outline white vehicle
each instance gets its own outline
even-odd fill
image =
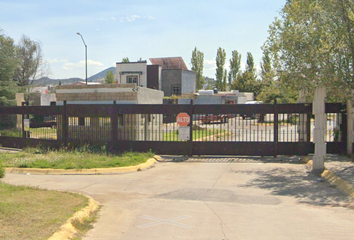
[[[244,119],[248,117],[253,118],[251,119],[259,117],[260,114],[243,114],[242,117]],[[261,101],[249,101],[244,104],[263,104],[263,102]]]

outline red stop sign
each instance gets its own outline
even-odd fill
[[[187,126],[190,122],[190,117],[187,113],[183,112],[181,113],[179,113],[176,117],[176,121],[178,125],[183,127]]]

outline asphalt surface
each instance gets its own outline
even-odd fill
[[[230,157],[218,156],[198,158],[198,157],[189,158],[174,156],[162,156],[161,160],[149,169],[127,173],[99,175],[81,175],[7,174],[4,181],[16,185],[29,185],[48,189],[80,192],[92,197],[102,205],[99,220],[83,239],[213,239],[321,239],[354,239],[354,208],[353,199],[329,183],[320,176],[312,174],[307,164],[302,164],[300,157],[259,158],[255,157]],[[339,156],[329,156],[325,165],[336,174],[345,177],[347,181],[354,183],[354,164],[347,158]]]

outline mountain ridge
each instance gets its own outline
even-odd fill
[[[56,79],[52,79],[48,77],[42,77],[42,78],[30,81],[31,84],[39,86],[46,86],[59,85],[60,82],[63,85],[70,84],[78,82],[85,82],[85,79],[79,78]],[[106,75],[109,71],[112,71],[114,75],[116,71],[116,68],[114,67],[110,67],[98,73],[93,75],[86,80],[89,82],[99,82],[99,80],[103,80]]]

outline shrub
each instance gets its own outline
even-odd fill
[[[0,178],[4,178],[6,173],[5,172],[5,167],[0,164]]]
[[[17,120],[16,115],[12,114],[8,115],[0,115],[0,129],[10,129],[16,127],[16,124]]]

